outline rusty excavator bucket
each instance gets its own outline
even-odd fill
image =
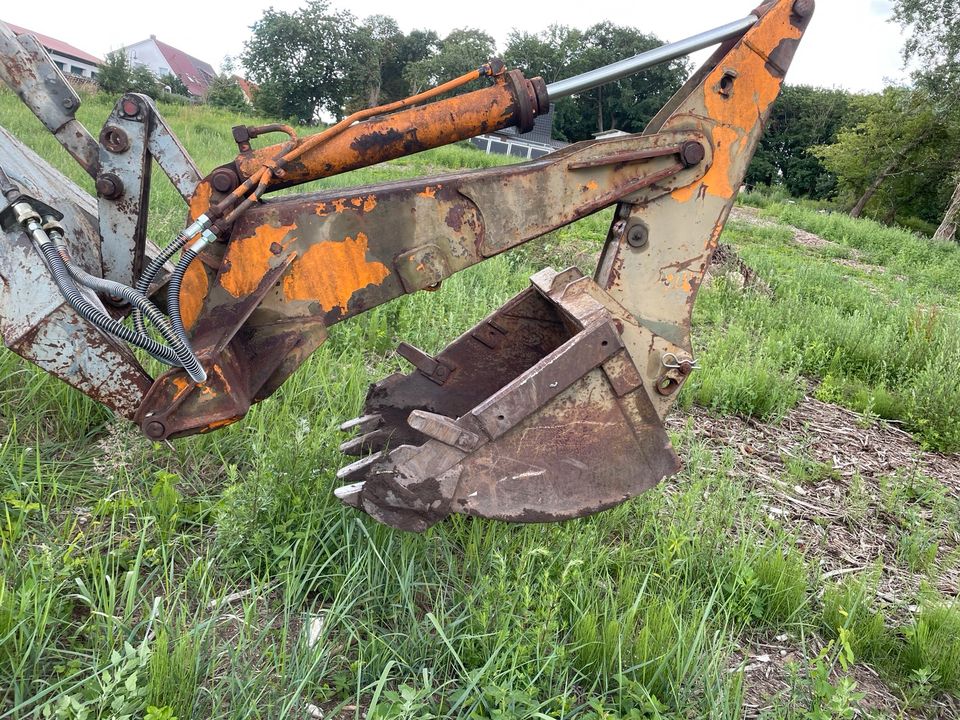
[[[792,2],[769,3],[756,11],[759,21],[738,39],[726,42],[651,124],[645,135],[680,129],[704,133],[706,144],[678,148],[681,166],[710,165],[704,175],[683,187],[643,193],[621,200],[594,279],[574,270],[545,270],[532,277],[532,286],[433,357],[403,343],[397,351],[416,368],[407,375],[395,374],[369,388],[362,416],[341,426],[357,436],[340,446],[344,453],[366,456],[341,470],[337,477],[348,484],[335,491],[338,497],[384,523],[420,532],[454,512],[515,522],[551,522],[589,515],[612,507],[647,490],[681,467],[661,422],[673,396],[695,367],[690,341],[689,312],[792,56],[814,10],[812,1]],[[650,157],[642,151],[597,160],[606,167]],[[580,161],[572,170],[591,166],[591,161]]]
[[[692,307],[775,100],[814,10],[814,0],[768,0],[741,21],[551,85],[492,60],[471,73],[402,101],[356,113],[315,135],[300,138],[290,126],[235,127],[238,156],[203,176],[148,97],[129,93],[120,99],[97,138],[74,118],[80,101],[38,42],[0,25],[0,74],[96,183],[95,201],[0,128],[0,333],[8,347],[138,424],[147,437],[159,441],[215,430],[241,420],[253,404],[268,398],[327,337],[329,327],[406,294],[434,288],[455,273],[610,206],[615,213],[594,274],[546,269],[531,277],[531,286],[434,356],[402,343],[397,351],[414,367],[371,386],[360,418],[344,423],[343,453],[358,458],[339,472],[338,498],[393,527],[420,532],[453,513],[517,522],[549,522],[581,517],[615,506],[654,486],[681,467],[662,424],[677,394],[696,367],[690,335]],[[525,132],[557,100],[715,45],[720,45],[640,134],[583,142],[520,164],[322,192],[263,197],[266,193],[509,127]],[[167,174],[188,209],[187,227],[162,250],[146,239],[151,166]],[[130,345],[168,365],[168,371],[151,378]],[[288,136],[283,143],[253,148],[252,139],[280,131]],[[450,96],[451,90],[486,81],[481,90]]]
[[[409,375],[394,375],[371,387],[365,406],[367,415],[342,426],[363,433],[340,448],[347,453],[375,453],[343,469],[337,477],[355,483],[337,490],[337,496],[385,523],[411,530],[424,530],[453,511],[514,522],[548,522],[578,517],[605,510],[637,495],[678,470],[679,463],[618,329],[633,321],[626,312],[612,312],[596,299],[598,286],[575,270],[559,273],[549,269],[534,276],[532,286],[432,358],[405,344],[399,352],[418,369]]]

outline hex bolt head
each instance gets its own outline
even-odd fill
[[[67,110],[71,110],[75,108],[76,104],[73,98],[69,97],[65,97],[61,102],[63,108]]]
[[[103,173],[97,177],[95,185],[98,195],[109,200],[114,200],[122,196],[124,190],[122,181],[118,176],[112,173]]]
[[[129,137],[123,129],[110,125],[106,125],[102,130],[100,136],[100,142],[109,152],[117,154],[122,153],[129,149],[130,145]]]
[[[627,244],[634,248],[645,248],[649,241],[649,232],[647,226],[641,223],[637,223],[630,227],[627,232]]]
[[[689,168],[699,164],[705,159],[705,150],[702,144],[697,141],[689,141],[683,144],[681,151],[681,159],[684,165]]]
[[[165,433],[165,427],[160,421],[151,421],[145,426],[144,431],[148,438],[157,440],[162,439]]]
[[[239,179],[234,171],[227,168],[221,168],[214,171],[211,176],[211,183],[216,191],[222,193],[228,193],[233,191],[239,184]]]

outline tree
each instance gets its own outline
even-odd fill
[[[940,99],[940,113],[955,116],[957,107],[960,103],[960,0],[940,0],[934,3],[927,0],[894,0],[894,17],[910,34],[904,50],[905,59],[916,58],[922,62],[923,71],[917,74],[919,83],[935,90]],[[957,184],[936,234],[939,239],[960,241],[957,235],[958,219],[960,215],[960,184]],[[960,166],[960,162],[955,158],[955,163]]]
[[[396,62],[397,52],[403,36],[396,21],[391,17],[383,15],[374,15],[365,19],[357,29],[356,45],[359,51],[354,59],[354,65],[349,71],[349,81],[352,97],[348,103],[348,109],[364,107],[374,107],[380,104],[385,69]]]
[[[454,29],[441,43],[437,52],[407,65],[403,74],[412,92],[416,93],[464,74],[481,66],[496,54],[494,41],[491,36],[480,30],[469,28]]]
[[[246,99],[238,83],[234,78],[223,75],[219,75],[210,83],[207,94],[206,101],[209,105],[241,112],[249,109]]]
[[[181,79],[173,73],[167,73],[159,77],[159,83],[165,90],[169,88],[168,92],[178,95],[189,97],[189,91]]]
[[[278,11],[270,7],[252,27],[252,37],[246,44],[240,59],[249,78],[261,86],[256,98],[257,107],[265,114],[276,117],[293,117],[305,122],[313,122],[322,110],[340,118],[350,89],[347,78],[359,52],[356,20],[350,12],[333,12],[327,0],[309,0],[304,7],[294,12]]]
[[[629,132],[640,132],[685,80],[688,68],[685,61],[674,61],[650,69],[619,81],[558,101],[555,110],[554,131],[559,138],[574,141],[590,138],[593,133],[611,129],[619,129]],[[514,32],[509,36],[505,57],[511,65],[520,67],[532,75],[541,75],[550,82],[609,64],[662,45],[662,40],[634,29],[605,22],[582,31],[554,24],[539,34]]]
[[[414,30],[399,39],[394,58],[392,62],[383,67],[381,92],[385,102],[400,100],[412,94],[413,89],[405,76],[406,67],[411,64],[419,62],[432,57],[440,51],[440,39],[437,33],[431,30]]]
[[[860,98],[857,102],[863,121],[854,127],[839,131],[835,144],[814,149],[814,153],[823,160],[826,167],[837,176],[840,186],[854,201],[851,216],[858,217],[872,206],[874,215],[888,221],[911,214],[927,220],[938,203],[939,188],[945,174],[949,174],[949,167],[944,165],[943,155],[956,147],[956,137],[951,126],[943,122],[943,116],[936,112],[927,94],[914,88],[889,87],[882,94]]]
[[[748,170],[746,181],[749,185],[760,184],[772,185],[782,183],[792,196],[825,199],[835,192],[837,184],[836,176],[826,168],[819,157],[811,151],[814,147],[833,144],[840,130],[856,123],[854,98],[849,92],[837,89],[825,89],[802,86],[786,86],[775,103],[755,156]]]
[[[121,94],[127,91],[130,79],[131,68],[128,57],[123,50],[116,50],[108,53],[98,71],[97,81],[103,90],[112,94]]]
[[[574,28],[553,23],[545,30],[539,33],[522,32],[514,29],[508,36],[504,59],[508,66],[520,69],[529,77],[540,75],[548,84],[563,79],[574,73],[570,70],[576,61],[582,45],[582,32]]]
[[[122,49],[108,53],[98,73],[98,82],[103,90],[109,93],[118,94],[129,92],[135,92],[145,94],[155,99],[159,96],[161,89],[156,78],[150,70],[143,65],[131,64],[126,54]]]

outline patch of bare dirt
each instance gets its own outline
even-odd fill
[[[798,639],[783,633],[766,641],[758,640],[743,649],[732,659],[729,672],[743,671],[745,696],[743,707],[745,720],[760,719],[783,707],[789,702],[792,689],[791,679],[798,672],[793,668],[808,664],[811,657],[815,657],[824,649],[824,642],[817,638],[808,638],[806,652],[800,651]],[[899,700],[873,670],[866,666],[855,665],[846,673],[856,684],[856,692],[863,696],[857,703],[857,708],[861,713],[878,711],[897,712],[900,704]],[[833,676],[830,681],[835,682],[840,678]],[[803,703],[804,698],[797,698],[797,702]]]
[[[939,500],[960,508],[960,456],[925,452],[909,434],[899,428],[808,396],[777,425],[739,417],[717,417],[700,408],[670,417],[667,424],[674,431],[686,429],[718,451],[728,448],[735,450],[736,464],[731,472],[756,493],[769,517],[792,531],[805,555],[826,583],[880,570],[876,601],[889,619],[906,624],[914,612],[921,585],[929,583],[950,599],[960,597],[960,522],[939,522],[922,494],[932,492]],[[731,671],[743,668],[747,717],[760,717],[789,687],[789,662],[805,660],[798,643],[785,636],[744,646],[732,660]],[[939,533],[937,554],[932,566],[916,572],[908,568],[899,550],[903,536],[917,529],[912,522],[929,522]],[[896,715],[903,713],[898,699],[871,669],[858,665],[853,676],[865,698],[859,705],[863,709],[887,710]],[[932,717],[960,718],[956,699],[940,699]],[[895,495],[894,489],[917,482],[919,495]],[[807,662],[816,655],[809,655],[811,638],[807,638]]]
[[[788,229],[793,233],[793,240],[798,244],[811,249],[840,248],[838,244],[801,229],[777,223],[760,217],[758,209],[745,206],[734,206],[730,218],[758,227],[772,227]],[[840,265],[863,272],[872,274],[882,272],[883,268],[862,262],[862,257],[856,249],[847,249],[850,259],[834,258],[833,262]]]

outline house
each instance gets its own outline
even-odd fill
[[[131,64],[146,66],[157,78],[172,73],[182,81],[190,95],[197,97],[205,97],[210,84],[216,76],[216,72],[211,65],[158,40],[154,34],[148,39],[123,48]]]
[[[618,129],[611,129],[604,131],[593,133],[593,137],[598,140],[608,139],[630,135],[626,132]]]
[[[44,47],[57,67],[65,74],[91,79],[95,79],[102,61],[98,58],[65,42],[10,23],[5,23],[17,36],[24,35],[31,35]]]
[[[511,155],[519,158],[531,160],[541,157],[570,144],[552,139],[552,131],[554,106],[552,105],[547,113],[535,118],[534,127],[531,131],[522,134],[513,126],[496,132],[475,137],[470,141],[474,146],[488,153]]]
[[[246,101],[249,105],[253,105],[254,99],[254,94],[258,89],[257,85],[238,75],[234,74],[230,79],[234,81],[240,88]]]

